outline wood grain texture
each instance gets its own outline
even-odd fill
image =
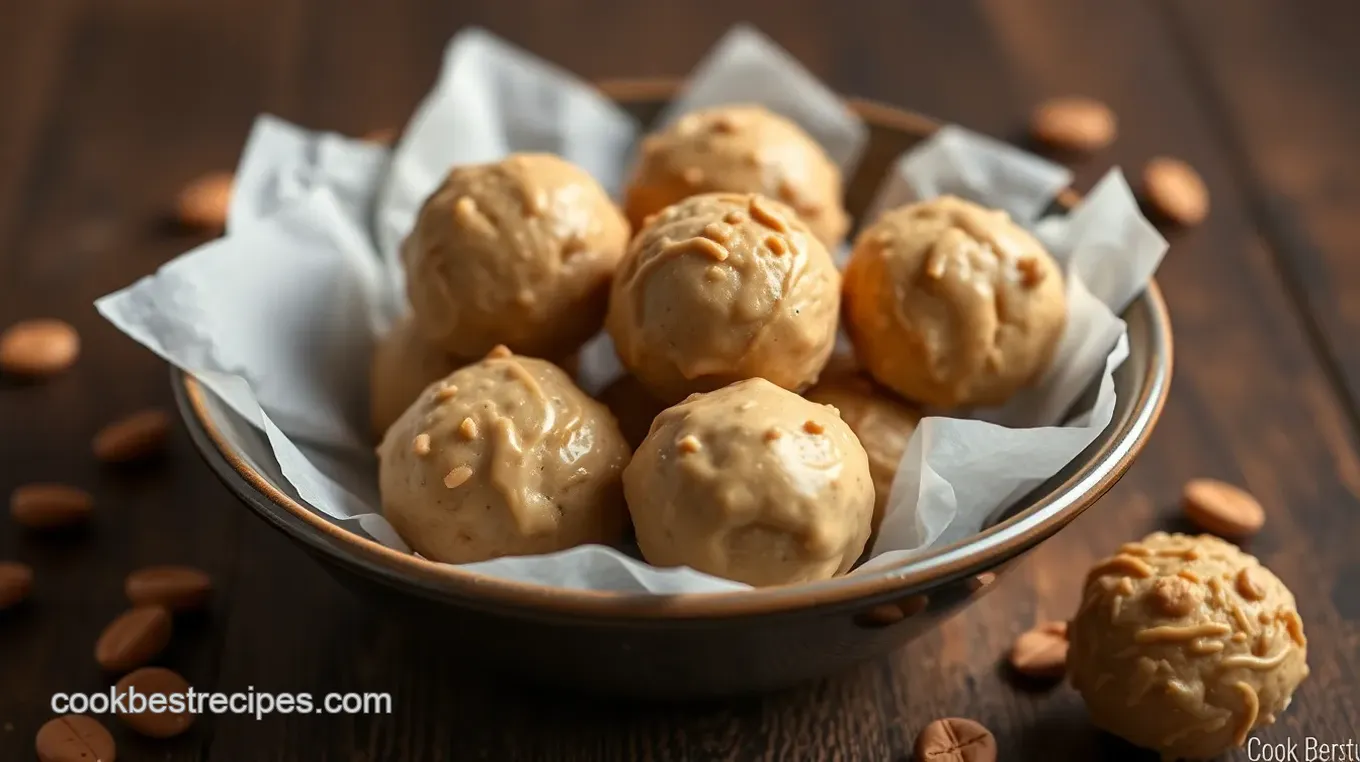
[[[100,691],[117,677],[102,674],[93,659],[94,642],[104,625],[128,605],[121,590],[125,573],[151,563],[190,563],[204,568],[218,581],[220,597],[210,617],[182,620],[166,660],[197,685],[214,684],[224,633],[214,620],[227,616],[236,566],[246,560],[238,540],[248,518],[215,480],[179,431],[166,460],[131,469],[100,468],[90,451],[91,436],[105,423],[149,405],[172,406],[164,364],[97,317],[92,300],[129,283],[194,244],[194,239],[167,231],[163,217],[179,185],[205,170],[233,166],[254,111],[277,108],[274,71],[292,66],[268,60],[278,26],[220,23],[232,12],[196,9],[182,3],[102,2],[10,4],[0,11],[0,57],[30,51],[0,73],[0,135],[11,136],[0,152],[17,160],[0,168],[1,219],[9,221],[0,238],[0,325],[36,315],[58,315],[78,327],[85,347],[75,369],[50,383],[34,385],[0,378],[0,494],[31,480],[69,481],[96,493],[97,515],[88,530],[63,537],[34,537],[5,522],[0,527],[0,556],[31,563],[36,573],[33,601],[0,620],[0,671],[6,690],[0,706],[0,760],[32,759],[33,733],[52,714],[48,701],[55,691]],[[124,759],[200,760],[209,728],[169,743],[150,743],[120,731]],[[284,3],[234,3],[235,8],[258,19],[283,13]],[[8,24],[17,15],[36,14],[32,23]],[[221,77],[225,85],[207,87],[210,78]],[[205,62],[199,68],[178,65],[193,60]],[[212,125],[205,130],[186,129],[186,124]]]
[[[1360,325],[1360,218],[1354,213],[1360,201],[1360,157],[1355,153],[1356,135],[1360,133],[1360,105],[1353,74],[1360,69],[1360,57],[1350,31],[1360,27],[1360,8],[1353,4],[1304,0],[1284,6],[1268,2],[1244,2],[1224,17],[1211,14],[1203,4],[1184,2],[1162,4],[1172,32],[1181,40],[1185,62],[1208,115],[1222,134],[1231,170],[1265,238],[1279,258],[1281,272],[1295,299],[1305,304],[1310,328],[1352,403],[1360,397],[1360,347],[1353,338]]]
[[[101,511],[91,531],[70,538],[35,539],[0,523],[0,556],[33,564],[39,576],[34,603],[0,619],[0,759],[27,759],[51,692],[106,686],[89,653],[100,627],[122,607],[121,575],[140,564],[185,561],[213,572],[222,589],[209,617],[186,622],[165,660],[203,690],[392,692],[396,711],[391,716],[204,716],[186,737],[166,744],[137,741],[120,729],[121,759],[400,762],[466,760],[903,760],[921,726],[942,714],[973,716],[996,731],[1006,759],[1143,759],[1147,756],[1093,730],[1075,693],[1016,690],[1000,664],[1009,641],[1037,621],[1070,613],[1084,567],[1122,542],[1158,528],[1179,528],[1175,502],[1183,480],[1207,474],[1244,485],[1262,499],[1270,518],[1251,548],[1297,592],[1308,630],[1313,674],[1269,739],[1360,736],[1360,567],[1352,558],[1360,537],[1360,463],[1356,451],[1354,312],[1354,162],[1346,152],[1360,109],[1351,78],[1357,55],[1338,31],[1356,12],[1345,3],[1244,1],[1230,19],[1199,3],[1088,3],[1081,0],[970,3],[786,0],[643,3],[625,0],[401,2],[111,0],[31,3],[2,2],[0,32],[0,293],[0,324],[48,313],[73,321],[87,340],[85,354],[73,372],[46,386],[0,384],[0,491],[34,479],[68,480],[95,490]],[[89,301],[152,270],[195,242],[159,224],[177,187],[200,172],[232,166],[254,114],[267,110],[309,126],[355,134],[402,122],[432,82],[446,40],[463,25],[479,24],[587,77],[682,75],[723,31],[738,20],[755,23],[838,90],[895,103],[1007,138],[1019,134],[1031,104],[1048,95],[1079,93],[1106,99],[1121,116],[1121,140],[1077,167],[1083,188],[1114,162],[1134,170],[1150,156],[1170,152],[1196,164],[1213,192],[1214,210],[1203,228],[1176,234],[1160,279],[1170,301],[1179,349],[1172,399],[1149,449],[1107,500],[1023,562],[975,607],[889,658],[803,689],[719,704],[624,704],[545,692],[477,673],[477,655],[448,651],[439,632],[411,632],[376,618],[274,530],[246,516],[177,434],[166,462],[129,473],[98,468],[87,452],[90,434],[120,413],[170,400],[162,365],[96,318]],[[1291,112],[1310,127],[1292,132]]]

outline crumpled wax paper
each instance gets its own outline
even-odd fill
[[[393,150],[260,116],[240,162],[226,237],[195,248],[131,286],[98,301],[98,310],[123,331],[195,377],[265,435],[284,476],[310,509],[398,550],[409,550],[379,513],[376,464],[366,427],[368,366],[374,341],[404,308],[397,252],[424,198],[454,165],[494,160],[514,151],[551,151],[585,168],[617,197],[642,126],[591,86],[560,69],[475,28],[459,34],[446,49],[441,74]],[[967,418],[926,417],[910,441],[893,488],[888,512],[866,568],[872,568],[975,533],[1078,455],[1110,423],[1116,398],[1111,374],[1128,355],[1125,325],[1116,315],[1147,285],[1167,245],[1140,214],[1123,176],[1113,170],[1071,214],[1038,219],[1055,194],[1071,181],[1066,170],[980,135],[949,126],[898,160],[867,214],[949,192],[1007,211],[1038,234],[1062,265],[1068,280],[1069,319],[1055,362],[1040,382],[998,409],[969,411]],[[661,117],[663,123],[702,106],[737,102],[762,104],[800,123],[849,174],[868,135],[864,124],[789,55],[753,29],[739,26],[727,34],[697,68],[685,90]],[[544,556],[504,558],[465,566],[494,577],[568,588],[665,594],[739,590],[747,586],[685,568],[657,569],[612,547],[586,546]],[[588,391],[599,391],[621,371],[603,333],[585,346],[579,380]]]

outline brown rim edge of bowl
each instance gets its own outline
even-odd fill
[[[1053,534],[1091,506],[1122,477],[1147,442],[1161,413],[1168,393],[1174,360],[1170,320],[1162,294],[1154,280],[1145,291],[1154,330],[1154,344],[1165,347],[1162,356],[1151,355],[1149,377],[1123,423],[1125,437],[1114,437],[1091,459],[1092,467],[1074,475],[1031,508],[972,537],[884,569],[814,583],[729,592],[669,595],[606,593],[545,586],[502,580],[399,552],[327,521],[276,488],[235,453],[206,413],[205,390],[189,373],[176,372],[194,420],[186,422],[204,432],[226,465],[248,485],[269,501],[261,506],[238,492],[253,509],[266,510],[280,508],[303,523],[355,551],[356,559],[340,556],[322,542],[272,517],[266,517],[304,542],[346,564],[359,565],[396,583],[418,583],[435,595],[454,595],[471,603],[497,603],[522,610],[592,617],[641,618],[709,618],[754,615],[849,603],[989,569]],[[930,134],[939,124],[927,118],[889,105],[856,98],[844,99],[865,121],[916,134]],[[680,80],[644,79],[601,82],[598,87],[617,101],[673,97]],[[1119,459],[1079,496],[1051,515],[1039,517],[1040,510],[1071,491],[1120,448]],[[1060,202],[1071,203],[1080,197],[1069,189],[1060,196]]]

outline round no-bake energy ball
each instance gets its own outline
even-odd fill
[[[858,373],[840,373],[828,376],[805,393],[806,399],[834,407],[865,449],[876,495],[872,527],[876,533],[885,513],[891,487],[907,445],[920,420],[920,411],[889,394]]]
[[[1038,379],[1052,359],[1066,322],[1066,301],[1063,277],[1053,258],[1031,234],[1011,221],[1004,211],[989,209],[949,196],[892,210],[859,235],[845,273],[845,318],[859,361],[876,380],[912,400],[936,407],[986,406],[1004,403],[1017,390]]]
[[[467,563],[505,556],[548,553],[587,543],[615,543],[627,524],[620,478],[631,452],[608,409],[582,392],[560,368],[546,361],[513,355],[500,347],[483,360],[463,368],[429,386],[388,431],[379,449],[379,481],[384,515],[408,544],[428,559],[451,563]]]
[[[657,566],[687,566],[714,575],[760,586],[820,580],[848,571],[862,553],[870,531],[874,494],[867,456],[855,436],[832,408],[805,399],[761,379],[750,379],[704,394],[697,394],[660,414],[624,474],[625,493],[640,549],[647,560]]]
[[[1160,751],[1164,759],[1207,759],[1243,744],[1253,729],[1274,722],[1308,672],[1303,625],[1289,589],[1253,557],[1216,537],[1158,533],[1122,547],[1118,554],[1097,564],[1087,576],[1081,608],[1069,627],[1068,669],[1073,685],[1081,692],[1097,725],[1137,745]]]
[[[842,182],[840,171],[816,142],[793,122],[756,105],[731,105],[696,111],[681,118],[670,127],[644,140],[639,163],[627,191],[626,210],[635,227],[641,227],[648,216],[691,195],[710,192],[760,193],[791,206],[826,247],[833,248],[843,239],[849,219],[841,204]]]
[[[785,206],[759,195],[716,193],[691,197],[661,211],[633,240],[614,280],[606,324],[622,364],[662,402],[673,403],[696,391],[708,391],[745,378],[761,377],[794,391],[815,382],[833,347],[840,302],[840,276],[827,250]]]
[[[425,202],[402,249],[407,293],[419,328],[429,341],[455,356],[475,359],[499,344],[532,356],[560,357],[569,354],[600,328],[607,305],[609,282],[629,240],[629,225],[598,183],[583,170],[553,155],[516,153],[497,163],[457,167]]]
[[[449,374],[463,363],[428,343],[408,316],[395,324],[388,333],[378,341],[373,354],[370,377],[370,416],[373,435],[380,439],[389,426],[401,415],[427,385]]]

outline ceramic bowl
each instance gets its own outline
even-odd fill
[[[894,649],[981,598],[996,575],[1095,503],[1125,472],[1150,436],[1168,390],[1172,366],[1172,332],[1162,297],[1154,284],[1125,311],[1132,354],[1114,376],[1119,401],[1111,425],[1071,464],[1019,502],[983,533],[896,566],[818,583],[739,592],[662,597],[579,592],[497,580],[393,551],[348,531],[305,508],[277,468],[265,437],[185,373],[172,374],[178,405],[196,446],[230,490],[257,514],[294,540],[344,583],[385,614],[409,617],[414,626],[437,631],[469,658],[538,681],[611,695],[670,699],[712,697],[761,692],[824,676]],[[889,106],[853,99],[847,102],[870,126],[870,139],[857,174],[846,184],[850,213],[860,215],[893,160],[937,128],[931,120]],[[604,90],[647,123],[677,89],[675,81],[622,81],[602,84]],[[1076,194],[1066,193],[1058,203],[1072,204]]]

